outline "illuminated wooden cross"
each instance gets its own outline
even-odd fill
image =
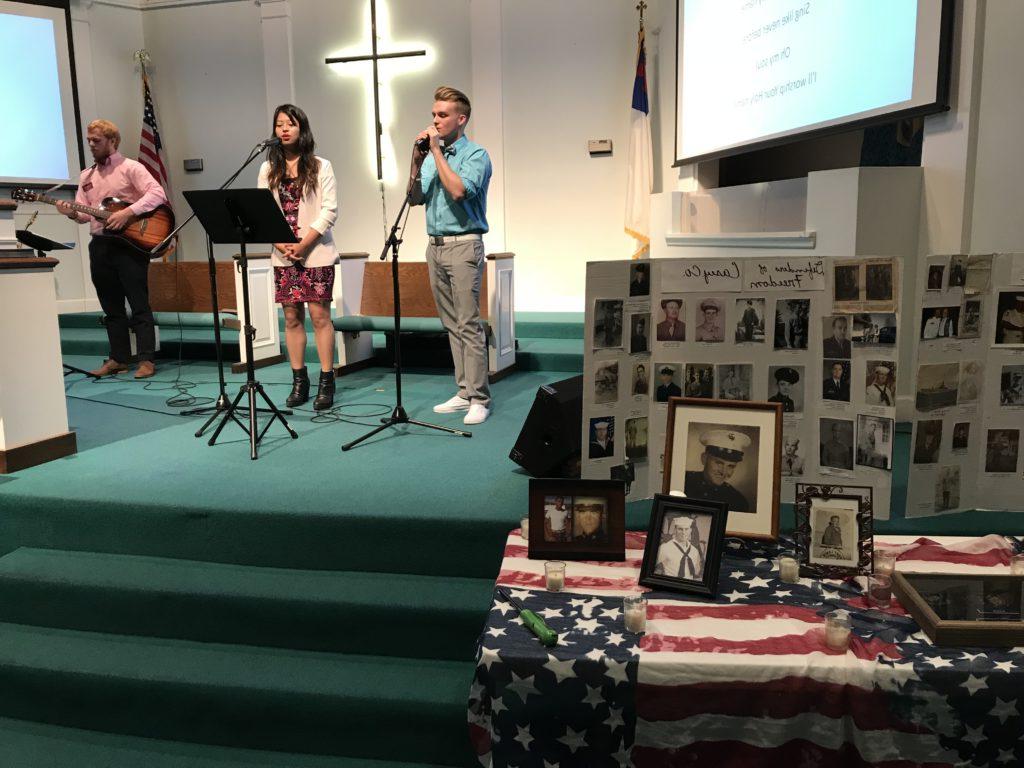
[[[368,61],[372,61],[372,90],[374,110],[374,133],[376,145],[376,167],[378,180],[383,180],[383,159],[382,146],[383,128],[381,118],[381,97],[380,90],[379,61],[383,59],[400,59],[412,57],[427,56],[427,49],[396,52],[380,53],[378,47],[377,11],[376,0],[369,0],[370,20],[370,33],[371,53],[367,54],[345,55],[325,58],[325,63],[329,65]]]

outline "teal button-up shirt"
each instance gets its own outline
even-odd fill
[[[421,186],[426,212],[426,226],[428,235],[437,236],[487,232],[486,207],[487,190],[492,171],[491,161],[485,149],[462,136],[449,147],[444,149],[449,166],[461,179],[465,188],[465,198],[460,201],[453,200],[441,183],[433,155],[429,153],[421,166]]]

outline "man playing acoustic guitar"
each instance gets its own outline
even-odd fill
[[[110,348],[109,357],[99,369],[89,372],[97,376],[106,376],[127,371],[130,354],[129,325],[136,333],[138,366],[134,378],[147,378],[154,375],[155,330],[148,292],[149,259],[118,238],[103,235],[121,231],[138,217],[168,202],[163,189],[144,166],[137,161],[123,157],[117,150],[121,139],[118,127],[106,120],[95,120],[88,125],[87,140],[95,164],[82,172],[75,203],[99,208],[104,198],[113,197],[133,203],[102,220],[74,211],[67,202],[57,202],[56,207],[71,219],[90,224],[92,237],[89,247],[91,276],[105,319]],[[130,321],[125,310],[126,298],[132,312]]]

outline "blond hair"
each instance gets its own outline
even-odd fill
[[[452,87],[446,86],[439,86],[434,93],[434,101],[445,101],[455,103],[458,111],[469,119],[471,112],[471,105],[467,96],[462,92]]]
[[[121,137],[118,127],[111,121],[104,119],[98,119],[90,122],[87,128],[87,132],[95,131],[99,133],[109,140],[113,141],[115,149],[119,146]]]

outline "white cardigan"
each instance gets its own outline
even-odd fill
[[[324,158],[316,157],[319,163],[318,180],[318,188],[312,196],[304,194],[300,200],[298,212],[298,236],[300,240],[311,228],[320,233],[322,237],[301,262],[305,267],[321,267],[334,265],[340,261],[331,230],[337,218],[336,182],[331,163]],[[258,188],[269,188],[270,162],[265,160],[259,169]],[[284,258],[277,250],[272,249],[272,263],[276,266],[288,266],[292,263]],[[280,206],[279,189],[271,189],[273,196]]]

